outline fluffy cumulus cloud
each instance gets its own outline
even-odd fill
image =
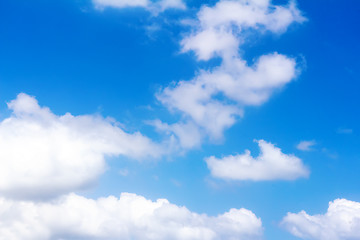
[[[226,156],[220,159],[213,156],[205,159],[209,169],[210,169],[212,176],[223,179],[234,180],[252,180],[256,181],[269,180],[274,180],[278,179],[283,180],[293,180],[302,177],[307,177],[309,174],[309,170],[304,165],[300,159],[293,155],[289,155],[282,153],[281,149],[274,146],[274,145],[263,140],[256,141],[260,148],[260,154],[257,158],[252,157],[250,151],[246,150],[244,154]]]
[[[245,41],[243,32],[249,29],[254,29],[262,32],[267,31],[278,33],[285,32],[292,22],[303,22],[305,19],[292,1],[287,6],[278,6],[271,4],[271,0],[221,0],[216,5],[211,7],[205,6],[198,12],[197,19],[198,22],[195,30],[188,36],[183,39],[181,43],[184,51],[194,51],[199,60],[208,60],[215,56],[219,56],[223,58],[233,57],[238,55],[238,46]]]
[[[360,239],[360,203],[343,199],[338,199],[329,203],[329,207],[326,214],[320,215],[309,215],[304,211],[297,213],[288,213],[286,217],[283,219],[282,224],[290,233],[302,239],[323,240],[351,240]]]
[[[216,139],[221,138],[224,130],[234,124],[237,117],[242,115],[243,112],[240,106],[249,105],[258,105],[266,101],[270,96],[273,91],[291,81],[296,76],[295,65],[295,61],[279,54],[275,53],[261,57],[254,66],[248,66],[245,61],[238,59],[234,59],[225,64],[210,71],[204,71],[200,73],[198,77],[190,81],[180,81],[174,86],[167,87],[158,95],[158,99],[169,108],[178,110],[186,114],[194,123],[202,128],[212,137]]]
[[[168,9],[182,9],[182,10],[186,9],[186,6],[183,0],[161,0],[157,1],[145,0],[93,0],[94,5],[98,8],[101,9],[108,7],[117,8],[125,8],[134,7],[143,8],[154,13],[158,13],[164,11]]]
[[[74,116],[69,113],[59,116],[51,112],[49,108],[39,106],[35,98],[25,94],[19,94],[16,99],[8,103],[8,107],[12,111],[12,115],[0,122],[0,193],[16,197],[31,197],[52,196],[83,187],[94,181],[105,169],[105,157],[110,156],[117,156],[121,155],[133,158],[158,158],[162,152],[159,146],[138,132],[130,134],[121,129],[116,122],[110,119],[105,119],[99,116],[89,115]]]
[[[68,195],[47,203],[38,203],[23,201],[19,202],[0,198],[0,238],[8,240],[25,240],[36,239],[40,240],[55,239],[90,239],[157,240],[166,240],[170,239],[179,240],[227,240],[238,239],[251,240],[258,239],[262,234],[262,222],[251,211],[244,209],[232,209],[224,214],[213,217],[202,214],[193,213],[186,208],[169,203],[166,199],[160,199],[154,202],[134,194],[124,193],[119,198],[113,197],[102,198],[95,200],[86,198],[73,194]]]
[[[310,140],[312,141],[302,141],[298,144],[297,144],[296,148],[299,150],[304,151],[312,151],[313,149],[312,147],[316,145],[316,141],[314,140]]]
[[[223,0],[211,7],[205,6],[198,12],[196,22],[191,32],[181,42],[182,52],[193,51],[199,60],[208,60],[215,57],[221,57],[221,64],[209,70],[200,71],[191,81],[180,81],[161,90],[157,95],[159,101],[173,111],[180,112],[186,124],[190,122],[198,127],[203,136],[208,136],[212,139],[221,139],[224,131],[235,123],[238,117],[242,117],[244,106],[259,105],[267,101],[275,91],[281,88],[296,78],[298,71],[295,60],[276,52],[261,56],[252,65],[239,56],[239,46],[245,42],[246,31],[250,29],[255,30],[259,33],[268,32],[280,33],[286,31],[290,24],[296,22],[304,22],[304,18],[293,2],[285,6],[274,6],[267,0]],[[173,132],[174,135],[181,139],[182,137]]]

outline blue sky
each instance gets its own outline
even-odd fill
[[[170,1],[174,5],[160,5],[168,1],[138,1],[138,6],[131,6],[124,0],[72,0],[54,1],[36,0],[28,1],[0,1],[0,128],[1,168],[13,177],[3,177],[0,186],[1,199],[16,206],[21,201],[39,206],[50,204],[56,209],[57,203],[71,194],[88,199],[96,199],[126,192],[154,201],[163,197],[176,206],[184,206],[191,212],[217,216],[233,209],[245,208],[261,219],[261,225],[242,229],[242,223],[225,235],[220,221],[210,224],[203,218],[204,228],[215,230],[213,238],[195,234],[181,239],[316,239],[360,239],[360,197],[358,172],[360,168],[359,137],[359,103],[360,33],[358,29],[360,4],[357,0],[339,1],[298,1],[292,10],[287,1],[249,1],[248,5],[257,7],[257,2],[266,2],[254,16],[255,26],[248,23],[248,19],[220,20],[222,15],[243,16],[233,8],[231,14],[218,7],[231,3],[243,10],[247,7],[242,0]],[[8,224],[8,229],[0,227],[0,239],[138,239],[153,239],[146,235],[126,235],[110,230],[90,235],[72,230],[71,223],[55,231],[49,221],[36,219],[38,225],[47,229],[47,233],[32,231],[27,235],[18,230],[4,215],[0,218]],[[274,16],[275,6],[281,6],[292,14],[288,20]],[[260,152],[257,141],[263,139],[272,151],[255,160]],[[268,56],[264,71],[242,68],[240,62],[251,68],[261,63],[261,56]],[[269,165],[246,168],[245,159],[251,162],[265,160]],[[149,229],[157,234],[157,239],[176,238],[171,235],[161,235],[156,226],[148,225]],[[352,221],[352,229],[342,228],[340,215]],[[317,220],[303,220],[302,209],[309,215],[322,214]],[[213,39],[209,37],[197,41],[197,36],[213,32],[219,35]],[[206,159],[214,157],[220,162],[213,170]],[[231,167],[225,158],[230,155],[240,160]],[[326,214],[330,200],[335,212],[331,218]],[[48,170],[58,169],[59,179],[50,177]],[[227,87],[223,74],[230,78],[235,87]],[[14,217],[27,226],[28,222],[14,213]],[[117,224],[116,216],[107,216],[113,221],[110,227]],[[277,167],[278,159],[283,159],[284,168]],[[179,224],[195,225],[176,218]],[[68,112],[75,118],[60,118]],[[252,158],[244,155],[246,149],[250,149]],[[13,213],[3,203],[0,209]],[[260,87],[248,87],[257,80]],[[204,111],[206,115],[198,117],[199,111]],[[318,229],[314,234],[308,226]],[[299,164],[290,166],[290,160]],[[161,216],[152,216],[157,222]],[[129,5],[114,5],[123,2]],[[70,165],[73,160],[79,165]],[[276,155],[275,148],[282,154]],[[199,91],[197,83],[203,86]]]

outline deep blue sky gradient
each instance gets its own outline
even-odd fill
[[[296,239],[278,227],[278,223],[287,212],[297,212],[303,209],[312,214],[325,212],[329,201],[339,197],[360,202],[360,150],[360,107],[360,30],[360,2],[356,0],[316,0],[297,2],[308,21],[300,25],[294,25],[283,35],[251,36],[242,48],[241,53],[245,59],[251,61],[264,54],[276,51],[297,58],[302,72],[297,79],[278,92],[263,106],[246,108],[244,118],[226,132],[223,142],[215,143],[207,142],[199,149],[191,150],[183,156],[174,156],[164,161],[139,163],[128,160],[109,159],[109,170],[101,179],[97,186],[82,193],[91,197],[117,195],[122,192],[132,192],[152,199],[166,198],[173,203],[186,206],[193,211],[215,215],[233,208],[245,207],[261,217],[265,230],[265,239],[274,240]],[[145,121],[157,118],[174,122],[178,117],[170,115],[156,100],[155,93],[173,81],[190,80],[199,69],[215,65],[217,61],[198,63],[192,53],[181,54],[179,44],[181,37],[187,30],[177,22],[183,18],[193,17],[200,5],[216,1],[189,1],[190,11],[184,12],[171,11],[155,19],[142,9],[133,9],[96,11],[90,1],[70,0],[44,1],[4,0],[0,2],[0,119],[9,114],[5,103],[13,99],[21,92],[36,96],[41,105],[46,105],[57,114],[99,114],[112,117],[126,125],[129,131],[139,130],[156,139],[161,139]],[[211,155],[222,156],[242,152],[247,148],[257,155],[258,149],[254,139],[263,139],[276,144],[287,154],[292,153],[301,158],[311,170],[310,178],[287,182],[281,181],[257,182],[225,182],[211,178],[203,158]],[[296,149],[296,144],[303,140],[316,140],[315,151],[303,152]],[[125,177],[118,174],[119,169],[127,168],[131,174]],[[352,134],[340,134],[338,129],[352,129]],[[148,26],[158,27],[158,31],[148,31]]]

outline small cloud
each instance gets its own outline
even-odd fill
[[[316,145],[316,141],[314,140],[310,140],[312,141],[302,141],[295,147],[299,150],[304,151],[311,151],[315,149],[311,148]]]
[[[129,173],[128,169],[120,169],[118,172],[119,175],[124,176],[124,177],[129,175]]]
[[[171,182],[177,187],[181,187],[182,185],[180,181],[173,179],[171,179]]]
[[[338,128],[337,131],[338,134],[352,134],[353,133],[353,129],[347,128]]]
[[[205,159],[212,176],[220,179],[231,180],[247,180],[258,181],[281,180],[294,180],[303,177],[307,178],[310,173],[309,169],[303,164],[302,160],[291,154],[284,154],[281,149],[270,143],[263,140],[257,141],[260,149],[260,153],[257,157],[253,157],[250,151],[246,150],[244,154],[230,155],[219,159],[213,156]]]
[[[145,26],[145,29],[148,37],[152,40],[156,40],[156,38],[155,33],[161,30],[162,29],[160,25],[156,23],[153,23],[153,24]]]

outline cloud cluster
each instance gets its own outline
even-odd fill
[[[196,23],[191,32],[181,42],[182,52],[193,51],[199,60],[208,60],[215,57],[221,57],[221,64],[213,69],[200,71],[191,81],[180,81],[161,90],[157,95],[158,100],[172,111],[180,112],[183,116],[182,125],[196,124],[203,136],[208,136],[214,140],[221,139],[224,131],[235,123],[238,117],[242,117],[244,106],[259,105],[267,101],[274,92],[293,80],[297,75],[298,71],[295,60],[279,53],[273,53],[261,56],[252,65],[239,56],[239,46],[246,41],[247,30],[254,30],[259,33],[267,32],[280,33],[285,31],[291,23],[305,21],[293,2],[285,6],[275,6],[268,0],[247,1],[243,0],[223,0],[211,7],[202,7],[197,16]],[[173,131],[174,135],[179,139],[181,145],[184,141],[184,135],[180,135]]]
[[[133,7],[143,8],[147,10],[156,14],[157,13],[162,12],[168,9],[179,9],[183,10],[187,8],[183,0],[161,0],[157,1],[145,0],[92,0],[94,5],[97,7],[95,8],[102,9],[107,7],[118,8],[135,8]]]
[[[56,115],[48,108],[40,106],[35,98],[25,94],[19,94],[16,99],[7,104],[13,115],[0,122],[0,239],[12,240],[49,239],[120,239],[129,240],[156,239],[203,240],[232,239],[240,237],[244,239],[258,239],[262,234],[262,222],[251,211],[244,209],[232,209],[225,213],[216,217],[191,212],[187,208],[174,205],[162,198],[154,202],[134,194],[122,193],[120,198],[112,197],[102,198],[95,200],[82,197],[71,192],[91,183],[105,170],[105,157],[122,155],[135,158],[153,158],[162,155],[162,149],[157,145],[139,133],[130,134],[123,131],[115,121],[91,115],[74,116],[68,113],[61,116]]]
[[[0,193],[14,197],[39,197],[54,196],[81,188],[93,182],[105,169],[105,158],[112,156],[123,156],[140,159],[145,158],[158,158],[162,153],[162,148],[138,132],[130,134],[121,129],[115,121],[92,115],[86,115],[74,116],[69,113],[59,116],[51,112],[49,108],[39,106],[35,98],[25,94],[19,94],[16,99],[7,104],[13,115],[0,122]]]
[[[252,157],[250,151],[246,150],[244,154],[226,156],[220,159],[213,156],[206,159],[206,162],[211,172],[212,176],[223,179],[236,180],[251,180],[255,181],[274,180],[293,180],[302,177],[308,177],[310,171],[304,165],[300,159],[293,155],[289,155],[282,153],[281,149],[274,146],[274,145],[263,140],[256,141],[260,148],[260,154],[257,158]]]
[[[231,209],[223,214],[213,217],[192,212],[186,208],[169,203],[165,198],[153,202],[135,194],[123,193],[119,198],[113,197],[90,199],[71,193],[93,183],[106,169],[106,158],[122,156],[137,159],[161,157],[165,152],[165,148],[138,132],[128,133],[114,120],[95,115],[56,115],[48,108],[40,106],[35,98],[25,94],[20,94],[7,105],[12,112],[11,116],[0,122],[0,239],[14,240],[21,239],[121,239],[135,240],[150,239],[207,240],[260,239],[263,231],[261,220],[251,211],[244,209]],[[173,124],[164,123],[158,120],[151,122],[158,129],[172,135],[173,146],[179,145],[183,148],[199,147],[205,135],[215,140],[222,138],[224,131],[235,123],[242,115],[245,106],[259,105],[267,101],[274,92],[293,80],[297,76],[296,60],[275,52],[261,56],[251,64],[242,59],[238,50],[245,41],[246,31],[283,33],[291,23],[305,21],[293,2],[285,6],[275,6],[268,0],[221,0],[212,7],[202,7],[198,14],[194,28],[181,42],[183,52],[193,51],[199,60],[207,60],[218,57],[222,60],[220,65],[209,70],[202,70],[191,81],[181,81],[160,91],[156,97],[169,109],[182,113],[182,120]],[[239,180],[265,180],[284,179],[289,180],[308,176],[309,172],[300,159],[292,155],[287,155],[270,143],[260,140],[261,155],[254,159],[247,150],[245,154],[220,158],[211,157],[205,160],[214,177]],[[186,9],[183,0],[91,0],[99,10],[107,7],[118,8],[141,7],[155,14],[171,8]],[[297,215],[289,214],[284,221],[290,227]],[[126,176],[129,172],[125,169],[118,173]],[[356,236],[344,234],[345,224],[341,237]],[[301,228],[305,235],[307,228]],[[298,229],[296,234],[303,234]]]
[[[304,211],[297,213],[288,213],[286,217],[283,219],[282,224],[290,233],[302,239],[323,240],[345,240],[360,239],[360,203],[343,199],[337,199],[334,201],[329,203],[329,207],[327,211],[324,215],[309,215]]]
[[[14,201],[0,198],[0,239],[13,240],[27,240],[36,239],[40,240],[51,239],[91,239],[156,240],[166,240],[170,239],[179,240],[227,240],[238,239],[251,240],[258,239],[262,234],[262,227],[261,220],[250,211],[245,209],[233,209],[216,217],[210,217],[206,215],[194,213],[185,208],[170,203],[164,199],[160,199],[154,202],[134,194],[122,193],[120,198],[112,197],[102,198],[95,200],[86,198],[73,194],[69,194],[51,202],[42,202],[38,203],[23,201]]]

